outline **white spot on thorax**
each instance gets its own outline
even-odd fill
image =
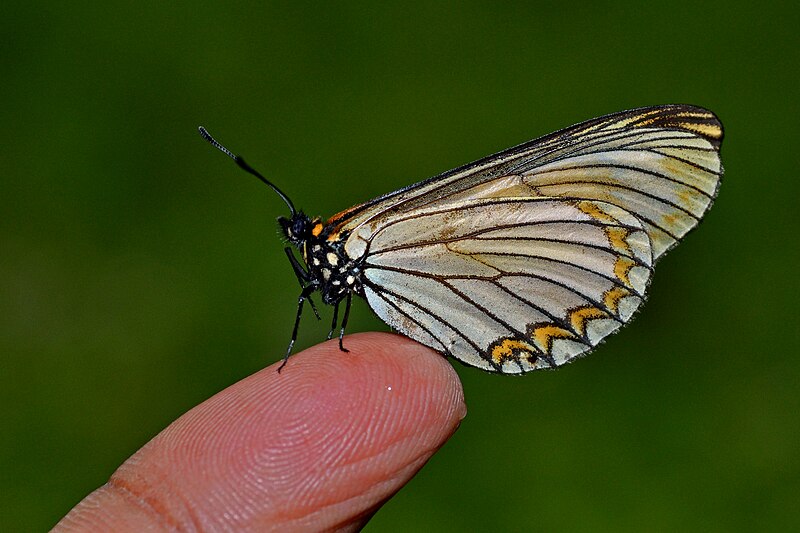
[[[332,252],[328,252],[326,257],[328,261],[332,266],[336,266],[338,263],[338,256]]]

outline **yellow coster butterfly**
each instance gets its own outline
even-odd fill
[[[336,328],[339,304],[346,301],[339,339],[340,349],[353,293],[363,296],[376,314],[395,330],[467,364],[492,372],[517,373],[560,366],[586,353],[628,321],[642,303],[656,261],[698,223],[715,198],[723,171],[719,154],[724,129],[712,112],[689,105],[666,105],[626,111],[590,120],[520,145],[348,209],[325,221],[298,212],[284,193],[200,128],[202,136],[276,191],[288,205],[291,217],[278,219],[287,240],[300,251],[302,263],[288,246],[285,250],[302,288],[287,358],[293,346],[305,299],[318,290],[326,304],[334,305],[332,332]]]

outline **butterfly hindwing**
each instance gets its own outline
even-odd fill
[[[373,310],[396,330],[474,366],[493,371],[513,373],[562,365],[590,349],[628,320],[642,301],[651,274],[652,256],[649,239],[637,218],[614,205],[580,199],[550,198],[502,198],[460,202],[451,205],[411,211],[388,222],[370,237],[363,266],[365,296]]]

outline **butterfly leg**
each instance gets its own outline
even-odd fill
[[[289,260],[295,274],[302,289],[305,289],[305,283],[310,281],[309,275],[299,262],[290,247],[285,247],[284,250]],[[307,299],[317,319],[320,320],[321,318],[316,307],[316,306],[309,296]]]
[[[341,327],[339,338],[339,349],[344,352],[349,352],[349,350],[343,347],[343,338],[347,324],[349,316],[351,304],[352,293],[348,291],[344,314]]]
[[[298,299],[298,304],[296,317],[290,342],[285,355],[283,362],[278,369],[279,374],[286,364],[296,341],[304,302],[308,299],[310,294],[316,290],[316,286],[312,285],[304,287]]]
[[[339,303],[341,302],[337,302],[334,306],[333,316],[332,320],[331,327],[327,336],[327,340],[330,340],[336,327],[338,319]]]

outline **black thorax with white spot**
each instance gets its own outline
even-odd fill
[[[337,236],[330,240],[324,230],[318,237],[311,236],[305,241],[303,254],[307,266],[310,283],[319,289],[326,304],[334,304],[340,301],[350,292],[362,293],[360,260],[354,261],[348,257],[344,249],[345,237]]]
[[[306,297],[318,290],[322,293],[323,302],[330,305],[338,304],[344,297],[353,292],[363,294],[361,277],[362,273],[361,266],[364,258],[352,259],[346,253],[344,247],[347,237],[346,233],[331,235],[332,228],[324,226],[319,219],[311,219],[301,212],[296,212],[289,218],[278,218],[279,224],[288,241],[292,243],[301,253],[305,268],[296,259],[287,247],[286,250],[297,276],[304,288],[303,293]]]

